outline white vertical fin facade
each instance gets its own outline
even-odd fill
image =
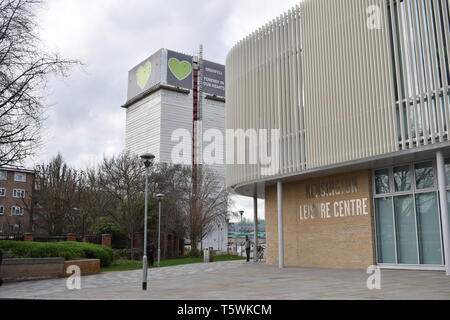
[[[300,173],[309,169],[316,169],[370,158],[399,151],[447,141],[450,122],[450,8],[449,1],[413,0],[305,0],[296,7],[257,30],[234,46],[227,57],[227,111],[226,115],[227,129],[279,129],[281,133],[279,157],[280,169],[273,177]],[[241,165],[227,165],[227,185],[231,187],[266,179],[259,165]]]
[[[277,173],[281,174],[297,172],[307,167],[306,158],[305,126],[302,83],[302,58],[300,5],[285,13],[241,41],[228,53],[226,73],[227,85],[226,91],[227,109],[226,113],[227,129],[238,130],[270,130],[275,129],[280,130],[280,152],[269,156],[279,157],[280,169]],[[261,164],[236,164],[227,166],[228,186],[245,181],[261,179]],[[273,141],[268,137],[268,145],[266,149],[270,155],[270,148]],[[261,151],[261,146],[259,142],[257,147],[249,146],[256,149],[259,155]],[[234,163],[237,163],[237,153],[235,148]]]

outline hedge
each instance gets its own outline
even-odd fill
[[[17,258],[39,258],[62,257],[66,260],[89,259],[101,259],[101,267],[108,267],[112,262],[114,257],[114,253],[112,249],[99,245],[87,243],[75,242],[58,242],[52,243],[32,242],[10,241],[0,241],[0,250],[9,255],[11,255]]]

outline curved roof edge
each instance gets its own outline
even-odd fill
[[[272,176],[265,178],[241,183],[227,187],[233,192],[239,195],[253,197],[256,193],[259,198],[264,198],[265,188],[268,186],[275,185],[278,181],[287,182],[299,181],[314,178],[318,178],[326,176],[355,171],[368,169],[373,169],[411,162],[416,162],[433,158],[436,152],[440,150],[444,151],[444,155],[450,157],[450,141],[446,141],[437,144],[424,146],[417,148],[393,152],[368,158],[345,162],[339,164],[290,173],[277,176]]]

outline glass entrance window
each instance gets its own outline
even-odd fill
[[[447,196],[448,206],[449,222],[450,220],[450,191],[447,191]]]
[[[379,261],[382,263],[396,263],[395,239],[394,220],[392,206],[392,197],[386,198],[379,198],[375,200],[375,206],[377,225],[377,229],[380,236],[378,238],[378,249]]]
[[[447,187],[450,187],[450,159],[447,159],[445,162],[445,170],[447,183]]]
[[[417,242],[416,225],[413,204],[414,206],[413,197],[410,195],[406,196],[402,196],[394,197],[394,210],[396,222],[397,240],[398,262],[402,264],[418,264],[419,260],[418,259]]]
[[[447,193],[448,209],[449,219],[448,219],[450,222],[450,159],[446,159],[445,162],[445,168],[447,184]]]
[[[419,163],[393,167],[374,171],[374,183],[373,181],[375,211],[377,255],[378,262],[386,264],[425,265],[442,266],[444,262],[443,255],[442,230],[435,167],[433,161]],[[448,192],[448,200],[450,197],[450,161],[446,161],[446,165]],[[450,215],[450,199],[448,214]]]
[[[443,264],[442,253],[440,220],[438,206],[438,200],[437,193],[433,192],[433,193],[416,194],[416,209],[418,221],[418,227],[420,239],[421,259],[421,263],[426,264],[433,264],[438,265]]]

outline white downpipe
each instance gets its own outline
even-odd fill
[[[257,261],[258,259],[258,250],[257,252],[258,244],[258,199],[256,191],[253,199],[254,213],[254,260]]]
[[[278,257],[279,263],[279,267],[280,269],[284,268],[284,244],[283,223],[283,202],[282,204],[283,196],[283,189],[282,191],[283,186],[281,181],[277,181],[277,195],[278,217],[278,243],[279,259]]]

